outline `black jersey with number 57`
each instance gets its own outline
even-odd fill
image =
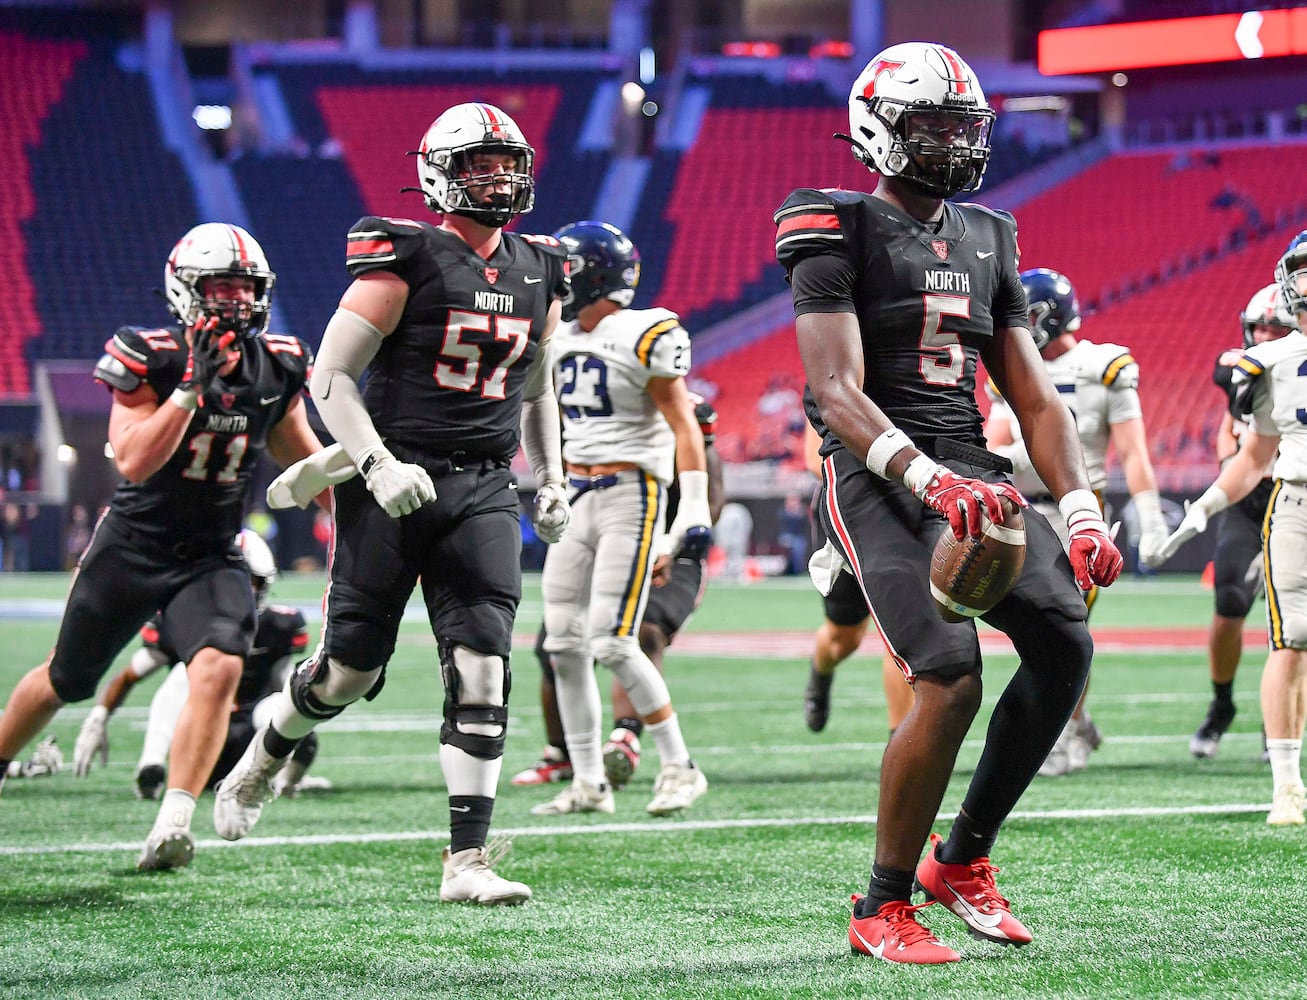
[[[1015,221],[1010,214],[976,205],[945,203],[938,233],[882,199],[864,193],[799,189],[792,193],[775,214],[777,255],[791,282],[796,314],[846,312],[857,314],[865,357],[863,392],[922,448],[934,439],[946,438],[983,446],[982,421],[975,397],[977,359],[996,329],[1028,326],[1025,295],[1019,280]],[[823,430],[808,392],[809,417]],[[836,445],[828,438],[823,454]]]
[[[519,446],[521,407],[526,370],[536,354],[551,303],[566,294],[565,251],[553,237],[506,233],[489,261],[480,257],[459,236],[428,223],[368,216],[356,223],[348,235],[347,266],[353,276],[384,270],[404,279],[410,291],[399,325],[384,341],[368,370],[364,398],[375,427],[384,439],[435,454],[463,452],[484,458],[510,460]]]
[[[216,376],[193,416],[179,446],[161,469],[141,483],[124,482],[117,488],[110,505],[130,520],[132,529],[159,539],[205,544],[231,541],[240,529],[245,495],[257,463],[266,449],[269,431],[284,418],[292,402],[304,386],[314,356],[306,343],[292,336],[266,334],[241,341],[241,360],[230,374]],[[129,326],[119,329],[105,347],[106,351],[93,371],[96,380],[128,394],[147,382],[164,402],[183,379],[189,352],[182,332],[176,328],[153,329]]]

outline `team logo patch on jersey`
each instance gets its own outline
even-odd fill
[[[496,283],[499,276],[499,268],[484,268],[485,280],[492,285]]]
[[[236,394],[229,392],[223,392],[220,397],[221,404],[224,409],[230,409],[234,406],[236,399]]]
[[[939,259],[943,260],[947,260],[949,249],[948,243],[943,240],[932,240],[930,243],[930,248]]]

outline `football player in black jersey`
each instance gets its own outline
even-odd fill
[[[190,828],[194,806],[225,743],[230,709],[256,628],[255,604],[244,559],[236,543],[247,485],[264,450],[283,466],[321,450],[301,397],[313,356],[303,340],[266,333],[275,278],[258,243],[240,226],[208,222],[189,231],[174,247],[165,265],[165,294],[179,325],[163,329],[123,326],[108,343],[94,375],[114,392],[108,434],[117,467],[124,476],[80,560],[51,658],[21,679],[0,719],[0,759],[7,762],[67,703],[90,698],[115,657],[154,613],[159,612],[180,658],[188,664],[189,694],[176,729],[168,788],[138,864],[141,869],[181,867],[191,862],[196,844]]]
[[[76,776],[88,775],[97,756],[107,765],[109,749],[107,726],[108,718],[120,707],[137,683],[165,666],[171,669],[151,701],[144,742],[134,781],[138,798],[157,799],[163,787],[169,748],[189,687],[186,670],[159,615],[140,629],[142,644],[129,663],[102,688],[96,704],[84,721],[73,751]],[[258,621],[253,645],[245,660],[231,713],[226,742],[205,786],[213,788],[238,760],[271,707],[265,699],[281,689],[292,661],[302,656],[308,648],[308,632],[302,612],[294,608],[267,604],[268,592],[277,574],[275,559],[265,541],[251,529],[242,529],[237,540],[249,569],[258,611]],[[282,794],[295,794],[303,784],[305,773],[317,753],[316,737],[301,742],[290,764],[282,773]]]
[[[1214,758],[1220,741],[1236,715],[1232,689],[1241,659],[1244,623],[1262,587],[1262,528],[1273,485],[1268,468],[1266,478],[1252,492],[1221,514],[1217,527],[1214,557],[1214,610],[1208,634],[1208,658],[1213,697],[1204,720],[1190,739],[1190,753],[1197,758]],[[1243,338],[1242,348],[1223,351],[1216,361],[1212,382],[1226,394],[1228,402],[1216,439],[1217,458],[1222,468],[1233,458],[1250,427],[1242,415],[1235,420],[1235,386],[1231,375],[1245,350],[1257,344],[1278,339],[1299,328],[1295,317],[1284,307],[1277,284],[1272,283],[1256,291],[1240,315]]]
[[[486,849],[506,733],[511,631],[521,594],[519,502],[509,464],[521,443],[537,480],[535,527],[544,541],[558,541],[569,516],[561,466],[558,410],[543,346],[558,321],[567,287],[564,252],[554,237],[507,234],[501,227],[533,207],[532,149],[510,117],[488,104],[462,104],[445,111],[429,128],[418,150],[418,173],[427,207],[444,215],[440,225],[390,218],[363,218],[348,236],[347,265],[354,279],[326,329],[310,387],[324,422],[360,474],[334,487],[335,546],[325,604],[324,637],[317,654],[294,671],[270,724],[218,789],[214,822],[221,836],[237,840],[251,829],[274,792],[272,779],[301,738],[359,698],[378,694],[406,603],[419,579],[438,647],[445,697],[440,756],[449,796],[451,844],[445,852],[441,900],[514,905],[530,898],[530,888],[494,873]]]
[[[864,590],[873,618],[916,693],[913,706],[886,748],[882,764],[875,858],[867,896],[857,896],[848,936],[854,951],[896,962],[940,963],[961,957],[921,924],[910,901],[914,882],[962,918],[974,934],[1002,943],[1023,944],[1032,939],[996,888],[989,854],[1000,827],[1034,776],[1075,705],[1089,669],[1092,647],[1081,589],[1113,582],[1123,564],[1087,483],[1085,465],[1070,413],[1057,396],[1029,333],[1012,216],[944,199],[978,187],[987,162],[993,114],[970,67],[950,48],[914,41],[879,52],[854,83],[849,100],[853,154],[880,176],[873,194],[799,189],[776,212],[777,254],[792,284],[798,343],[806,374],[808,418],[823,436],[822,524]],[[1010,636],[1022,661],[995,708],[979,764],[947,842],[935,834],[921,859],[961,744],[981,704],[981,658],[974,622],[947,623],[935,612],[929,577],[930,554],[941,532],[979,536],[982,513],[1002,523],[1001,496],[1025,504],[1005,477],[1003,463],[985,450],[975,390],[976,365],[981,359],[1018,415],[1037,470],[1059,501],[1071,533],[1069,560],[1047,520],[1026,510],[1026,568],[1011,594],[983,617]]]

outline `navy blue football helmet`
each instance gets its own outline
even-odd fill
[[[611,300],[623,307],[631,306],[640,277],[640,255],[633,242],[614,225],[596,221],[581,221],[564,226],[554,234],[567,250],[571,292],[563,299],[562,316],[564,321],[573,321],[582,308],[601,299]]]
[[[1031,333],[1037,348],[1042,352],[1052,340],[1066,332],[1073,332],[1079,328],[1081,319],[1080,307],[1074,288],[1068,279],[1058,272],[1045,268],[1036,268],[1021,272],[1019,278],[1028,298]]]
[[[1281,301],[1291,316],[1296,319],[1299,313],[1307,309],[1307,246],[1307,229],[1295,236],[1276,265],[1275,278],[1280,290]]]

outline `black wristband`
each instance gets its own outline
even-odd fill
[[[376,453],[372,453],[367,456],[359,467],[359,472],[365,479],[376,462],[378,457]]]

